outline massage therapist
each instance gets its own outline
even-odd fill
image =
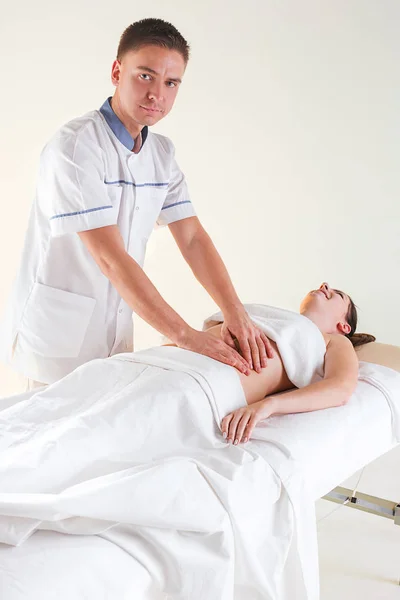
[[[129,26],[122,35],[111,72],[115,92],[101,107],[65,124],[46,145],[41,155],[36,195],[31,211],[20,268],[2,327],[1,338],[3,358],[27,379],[29,388],[54,382],[89,360],[133,350],[133,311],[178,346],[203,354],[235,367],[247,375],[252,367],[259,372],[273,352],[266,336],[252,323],[236,293],[225,266],[208,235],[195,214],[184,177],[175,159],[171,140],[148,130],[170,112],[183,79],[189,56],[189,45],[173,25],[158,19],[145,19]],[[142,269],[147,241],[156,223],[168,226],[182,254],[198,280],[218,305],[225,316],[221,339],[192,328],[166,303]],[[242,356],[235,349],[235,337],[239,343]]]

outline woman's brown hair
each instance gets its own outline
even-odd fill
[[[353,345],[355,347],[375,341],[376,339],[374,335],[363,333],[355,333],[356,331],[358,319],[357,308],[355,304],[352,299],[348,295],[350,303],[348,311],[346,317],[347,323],[351,326],[351,331],[345,336],[349,338]]]

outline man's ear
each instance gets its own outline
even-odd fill
[[[349,334],[351,330],[351,326],[348,323],[344,322],[340,322],[337,324],[337,328],[339,332],[345,335],[347,335]]]
[[[111,79],[114,86],[117,86],[119,82],[121,67],[121,65],[120,61],[116,59],[113,63],[112,68],[111,75]]]

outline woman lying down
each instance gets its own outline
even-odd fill
[[[273,415],[312,411],[346,404],[355,390],[358,373],[358,360],[354,347],[376,340],[374,336],[367,334],[355,334],[357,323],[357,310],[351,298],[343,292],[330,287],[328,283],[324,283],[316,290],[310,291],[302,301],[299,314],[260,305],[247,305],[250,316],[269,337],[274,350],[274,356],[260,374],[253,371],[247,376],[237,370],[248,405],[225,416],[221,424],[223,437],[235,444],[248,442],[257,423]],[[205,330],[219,337],[222,325],[222,313],[216,313],[205,322]],[[303,353],[307,343],[301,336],[315,337],[316,327],[320,333],[319,346],[310,345],[310,356],[299,356],[296,347]]]
[[[256,424],[273,415],[305,412],[343,405],[348,401],[355,389],[358,375],[358,360],[354,347],[376,340],[372,335],[355,333],[357,324],[357,310],[351,298],[346,294],[330,287],[328,283],[324,283],[316,290],[310,291],[301,302],[299,313],[263,305],[245,305],[250,317],[268,337],[274,351],[274,357],[268,359],[267,365],[258,374],[254,369],[248,376],[233,368],[204,356],[205,361],[214,363],[221,371],[221,376],[229,370],[236,371],[243,389],[246,405],[224,416],[221,427],[224,438],[235,445],[249,440]],[[99,361],[91,361],[46,390],[57,387],[76,373],[75,379],[81,387],[89,389],[92,385],[93,371],[90,367]],[[217,337],[221,336],[223,313],[217,313],[205,321],[204,330]],[[112,371],[112,361],[126,355],[118,355],[109,359],[100,359],[103,369]],[[193,355],[190,351],[179,349],[180,357],[185,353]],[[162,348],[154,348],[154,352],[162,354]],[[112,385],[110,379],[110,390],[104,390],[104,394],[110,393]],[[140,352],[127,356],[139,356]]]
[[[230,506],[231,488],[246,480],[246,494],[253,496],[258,485],[266,485],[266,493],[274,487],[267,462],[253,459],[242,442],[250,440],[256,424],[274,414],[306,412],[345,404],[356,388],[358,361],[353,345],[373,340],[372,336],[354,337],[357,318],[355,306],[346,294],[322,284],[320,288],[309,293],[302,302],[299,313],[261,305],[246,305],[249,314],[273,344],[274,356],[260,372],[242,376],[235,368],[196,353],[175,347],[161,347],[89,362],[59,381],[33,394],[10,397],[0,411],[0,543],[18,545],[39,528],[78,534],[104,531],[104,522],[156,527],[162,530],[213,531],[224,523],[219,498],[226,497],[226,506]],[[215,314],[204,325],[213,335],[220,335],[222,314]],[[265,511],[261,493],[259,511]],[[237,495],[238,507],[243,495]]]

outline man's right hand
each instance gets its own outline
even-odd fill
[[[236,368],[245,375],[249,375],[251,371],[246,360],[234,349],[219,338],[207,332],[199,331],[193,329],[184,339],[176,343],[178,347],[202,354],[209,357]]]

